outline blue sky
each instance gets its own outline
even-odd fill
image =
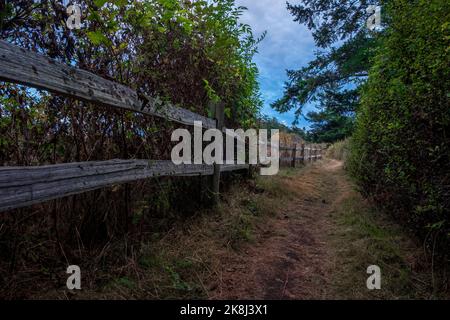
[[[286,69],[298,69],[306,64],[313,59],[316,48],[311,33],[305,26],[293,21],[293,17],[286,8],[286,0],[236,0],[237,6],[244,6],[248,8],[241,17],[241,21],[250,25],[257,37],[266,30],[268,34],[259,47],[259,52],[254,59],[258,66],[260,71],[260,83],[262,95],[265,103],[262,112],[268,115],[277,117],[282,122],[290,126],[294,119],[294,112],[280,114],[270,108],[270,103],[282,96],[284,83],[287,79],[286,73]],[[308,127],[306,120],[302,118],[298,127]],[[292,0],[291,3],[299,3],[300,0]],[[304,109],[307,111],[314,108],[310,106]]]

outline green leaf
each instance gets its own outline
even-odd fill
[[[224,114],[228,117],[227,118],[231,119],[231,109],[229,108],[225,108],[224,110]]]
[[[100,16],[97,11],[91,10],[90,9],[90,13],[88,17],[87,16],[87,20],[92,21],[96,21],[100,22],[101,20]]]
[[[127,5],[128,4],[128,0],[114,0],[113,3],[119,7],[123,7]]]
[[[89,39],[94,45],[107,44],[109,41],[107,37],[102,33],[99,31],[91,31],[86,33]]]
[[[99,8],[100,8],[107,2],[109,1],[107,0],[94,0],[94,4]]]

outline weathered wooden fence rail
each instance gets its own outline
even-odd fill
[[[218,192],[218,178],[221,172],[248,169],[247,165],[227,165],[218,167],[202,165],[175,165],[170,161],[142,160],[113,160],[111,161],[87,162],[30,167],[0,167],[0,211],[17,208],[113,185],[154,177],[169,176],[188,176],[215,175],[213,192]],[[216,115],[216,119],[211,119],[168,103],[163,103],[159,99],[145,96],[126,86],[103,78],[94,74],[51,59],[41,54],[30,51],[0,40],[0,80],[45,90],[65,96],[114,108],[119,108],[165,119],[186,125],[194,125],[194,121],[201,121],[204,128],[216,128],[221,115]]]
[[[171,176],[199,176],[210,175],[214,177],[211,189],[216,199],[219,191],[220,172],[248,169],[249,165],[175,165],[171,161],[151,160],[111,160],[109,161],[86,162],[27,167],[0,167],[0,211],[23,207],[54,199],[60,198],[118,184],[131,182],[154,177]],[[201,121],[204,128],[220,128],[223,132],[223,110],[215,113],[215,120],[190,111],[159,100],[160,99],[145,96],[126,86],[103,78],[94,74],[51,59],[40,54],[16,46],[4,41],[0,40],[0,80],[46,90],[53,93],[114,108],[119,108],[165,119],[186,125],[194,125],[194,121]],[[293,167],[298,162],[321,158],[323,156],[314,148],[303,146],[299,149],[295,147],[280,147],[280,151],[293,152],[291,157],[280,157],[280,163],[290,160]],[[300,150],[300,157],[296,156]]]
[[[65,96],[112,107],[125,109],[174,121],[182,124],[193,125],[195,121],[201,121],[206,128],[215,128],[216,124],[215,120],[197,114],[185,109],[177,107],[154,98],[141,96],[134,90],[121,84],[103,78],[90,72],[85,71],[48,58],[43,55],[12,45],[6,41],[0,40],[0,79],[7,81],[45,90]]]
[[[303,143],[300,147],[298,145],[292,146],[286,146],[280,145],[278,149],[280,158],[280,166],[286,166],[295,167],[298,162],[305,163],[308,161],[315,161],[323,158],[323,153],[325,149],[323,146],[318,146],[313,144],[305,146]],[[268,146],[268,150],[270,150],[270,143]],[[285,154],[288,153],[288,155]]]
[[[5,167],[0,169],[0,211],[22,207],[50,200],[81,193],[113,185],[136,181],[153,177],[174,176],[198,176],[213,175],[215,167],[206,165],[175,165],[170,161],[134,160],[112,160],[108,161],[85,162],[32,167]],[[222,172],[247,169],[249,165],[225,165],[220,167]]]

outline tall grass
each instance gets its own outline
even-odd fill
[[[327,150],[326,155],[329,158],[337,160],[344,161],[345,162],[348,157],[350,145],[350,140],[349,138],[345,139],[345,140],[337,142],[329,147]]]

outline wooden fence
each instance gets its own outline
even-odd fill
[[[248,169],[248,165],[209,166],[205,165],[175,165],[169,160],[112,160],[26,167],[0,167],[0,211],[17,208],[114,185],[153,177],[172,176],[197,176],[214,175],[212,192],[217,195],[221,172]],[[105,79],[94,74],[59,62],[39,54],[13,45],[0,39],[0,80],[46,90],[53,93],[113,108],[120,108],[148,115],[162,118],[185,125],[194,125],[194,121],[201,121],[205,129],[221,127],[223,122],[223,111],[217,106],[215,119],[211,119],[155,98],[140,95],[134,90],[121,84]]]
[[[302,143],[291,146],[280,145],[278,148],[280,164],[280,167],[293,167],[295,168],[297,164],[306,164],[323,158],[323,154],[326,149],[325,145],[315,144],[311,144]],[[268,154],[271,155],[271,147],[270,142],[267,146]]]
[[[306,145],[302,143],[300,146],[296,145],[292,146],[280,146],[279,150],[280,152],[280,165],[283,166],[295,167],[299,163],[303,164],[321,159],[324,149],[322,146],[311,144]]]
[[[96,161],[29,167],[0,167],[0,211],[13,209],[110,186],[154,177],[171,176],[200,176],[209,175],[213,176],[211,189],[217,200],[221,172],[249,169],[249,165],[175,165],[169,160],[125,160]],[[217,104],[213,112],[215,119],[208,118],[190,111],[138,93],[134,90],[121,84],[105,79],[94,74],[56,61],[37,53],[13,45],[0,39],[0,80],[24,85],[34,88],[46,90],[53,93],[113,108],[120,108],[148,115],[162,118],[185,125],[194,125],[194,121],[201,121],[205,129],[218,128],[223,131],[223,106]],[[305,161],[319,158],[322,154],[316,154],[317,149],[307,148],[303,145],[299,149],[282,147],[293,154],[288,160],[294,166],[297,161]],[[287,158],[282,156],[281,163]]]

